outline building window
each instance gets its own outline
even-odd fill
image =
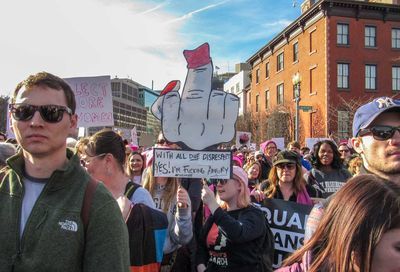
[[[398,28],[393,28],[392,31],[392,48],[395,48],[400,49],[400,29]]]
[[[277,71],[279,71],[283,70],[284,66],[284,52],[280,53],[277,57]]]
[[[347,63],[338,63],[337,66],[337,88],[344,89],[348,89],[349,87],[349,64]]]
[[[255,98],[256,98],[256,102],[255,100],[256,104],[256,106],[255,104],[256,108],[255,111],[258,112],[259,110],[259,95],[257,94]]]
[[[376,47],[376,27],[374,26],[366,26],[365,29],[365,46],[368,47]]]
[[[293,62],[299,61],[298,60],[299,55],[298,57],[299,51],[298,42],[297,42],[293,44]]]
[[[316,36],[316,32],[315,30],[311,32],[310,31],[309,40],[309,48],[310,46],[309,51],[311,53],[316,52],[316,46],[317,40]]]
[[[376,65],[365,65],[365,88],[368,90],[376,90],[376,84],[377,76],[376,69]]]
[[[347,111],[338,111],[338,138],[341,139],[348,139],[350,136],[350,123],[349,112]]]
[[[337,44],[342,45],[348,45],[349,43],[349,26],[348,24],[338,23],[337,26]]]
[[[260,69],[257,69],[256,72],[256,83],[259,83]]]
[[[239,92],[240,86],[238,82],[236,85],[236,94],[240,93]]]
[[[310,94],[315,93],[316,93],[317,89],[316,91],[316,84],[317,86],[316,81],[317,78],[316,73],[316,68],[312,68],[311,70],[310,68]]]
[[[284,101],[284,84],[282,83],[278,85],[277,86],[277,104],[279,105],[283,105]]]
[[[392,90],[395,91],[400,91],[400,67],[392,67]]]
[[[269,107],[270,101],[270,94],[269,90],[266,90],[265,93],[265,108],[268,109],[269,109],[270,105]]]
[[[250,106],[251,102],[251,92],[248,92],[248,103]]]
[[[265,66],[265,77],[268,78],[269,78],[270,74],[270,70],[269,63],[268,61]]]

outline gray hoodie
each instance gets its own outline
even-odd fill
[[[191,204],[189,199],[188,208],[177,208],[176,195],[172,200],[170,206],[167,211],[168,225],[168,229],[164,246],[163,250],[164,254],[170,253],[176,250],[180,247],[189,243],[192,238],[193,234],[191,215]],[[163,195],[165,186],[156,186],[155,191],[153,197],[157,209],[163,210],[165,204],[163,200]]]

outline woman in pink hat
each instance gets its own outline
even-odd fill
[[[247,174],[241,167],[233,166],[233,179],[218,179],[217,188],[217,196],[205,185],[203,186],[202,197],[203,203],[208,206],[212,214],[207,220],[204,225],[199,238],[196,262],[198,272],[241,271],[263,271],[262,255],[264,251],[263,244],[268,230],[264,216],[261,210],[251,205],[248,187],[248,181]],[[272,271],[271,266],[266,271]]]

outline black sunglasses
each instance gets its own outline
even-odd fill
[[[215,184],[219,184],[218,183],[222,185],[224,185],[230,180],[228,179],[216,179],[214,180]]]
[[[277,168],[282,170],[283,169],[293,170],[296,166],[296,164],[290,163],[284,163],[276,165]]]
[[[164,145],[164,144],[169,145],[173,144],[172,143],[164,139],[159,139],[157,142],[157,144]]]
[[[394,133],[397,131],[399,131],[400,133],[400,126],[396,127],[390,126],[386,126],[380,125],[382,126],[373,126],[373,127],[360,130],[359,135],[360,136],[364,136],[368,134],[372,134],[373,138],[376,140],[380,141],[387,140],[393,137]]]
[[[43,120],[49,123],[56,123],[61,121],[63,117],[64,112],[69,113],[67,114],[72,115],[72,110],[68,107],[56,105],[44,105],[38,106],[26,104],[10,104],[9,107],[11,113],[14,119],[18,121],[28,121],[33,118],[36,111],[39,111],[41,116]]]

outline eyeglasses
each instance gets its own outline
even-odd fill
[[[374,139],[380,141],[388,140],[388,139],[392,138],[395,132],[398,131],[400,132],[400,126],[396,127],[390,126],[374,126],[370,128],[363,129],[359,132],[359,136],[364,136],[370,133],[371,133]]]
[[[82,166],[82,167],[86,167],[86,165],[90,164],[92,160],[98,157],[101,157],[107,155],[107,153],[103,153],[95,156],[88,156],[87,154],[85,159],[82,158],[80,161],[80,162]],[[87,159],[90,158],[90,160]]]
[[[296,165],[297,164],[290,163],[286,163],[288,164],[280,164],[276,165],[277,168],[281,170],[284,169],[292,170],[295,169]]]
[[[36,111],[39,111],[41,116],[43,120],[49,123],[56,123],[61,121],[63,117],[64,112],[69,113],[67,114],[72,115],[72,110],[68,107],[56,105],[44,105],[38,106],[26,104],[10,104],[9,107],[11,113],[14,119],[18,121],[28,121],[32,119]]]
[[[347,153],[351,151],[347,149],[345,150],[339,150],[340,153],[344,153],[342,152]]]

